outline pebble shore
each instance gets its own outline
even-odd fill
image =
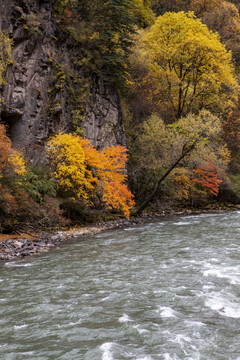
[[[130,225],[134,225],[139,223],[143,221],[142,219],[135,220],[127,220],[119,220],[107,222],[81,228],[74,228],[70,230],[63,231],[59,231],[54,234],[48,234],[48,233],[31,236],[25,236],[24,234],[16,236],[10,235],[0,242],[0,261],[4,261],[13,260],[18,258],[20,259],[29,256],[40,254],[48,251],[56,247],[60,243],[69,239],[83,236],[92,235],[108,230],[113,229],[122,228]]]
[[[2,239],[0,235],[0,262],[4,261],[20,259],[29,256],[37,255],[48,251],[55,248],[60,243],[69,239],[76,238],[89,235],[93,235],[104,231],[136,225],[142,223],[156,220],[156,221],[165,216],[198,214],[203,213],[229,211],[238,210],[240,209],[240,205],[231,206],[233,205],[219,209],[213,209],[210,207],[197,212],[192,210],[176,211],[171,210],[169,211],[163,211],[160,213],[151,215],[147,214],[139,218],[129,219],[131,220],[124,219],[109,221],[83,227],[72,228],[71,230],[66,230],[55,232],[54,234],[46,233],[25,236],[24,234],[16,236],[14,235],[10,235]]]

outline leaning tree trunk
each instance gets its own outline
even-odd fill
[[[136,213],[136,215],[141,215],[141,214],[146,207],[147,207],[154,197],[158,190],[160,186],[160,185],[165,179],[172,171],[184,158],[184,157],[194,149],[201,137],[202,133],[201,133],[191,146],[189,146],[186,150],[182,152],[182,154],[174,163],[160,178],[156,183],[154,188],[151,193],[140,206],[137,210]],[[185,145],[183,148],[184,149]]]

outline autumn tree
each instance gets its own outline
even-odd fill
[[[222,43],[226,45],[227,50],[231,50],[232,52],[234,62],[236,66],[240,67],[240,47],[239,43],[240,31],[240,19],[238,10],[236,6],[226,1],[220,0],[222,1],[216,1],[211,7],[206,9],[203,13],[201,17],[203,22],[208,26],[208,28],[214,31],[217,31],[220,36]],[[194,10],[194,3],[193,8]]]
[[[185,10],[190,11],[194,11],[195,15],[200,18],[203,18],[206,13],[211,12],[215,10],[217,10],[218,6],[220,6],[222,2],[225,2],[225,0],[192,0],[188,1],[188,8]]]
[[[203,23],[207,25],[209,29],[218,32],[221,38],[222,43],[226,45],[227,50],[231,50],[235,64],[238,64],[240,60],[239,49],[239,25],[240,21],[238,8],[239,4],[239,1],[213,0],[164,0],[152,0],[152,7],[157,15],[161,15],[168,11],[193,11],[196,16],[201,19]]]
[[[21,175],[22,175],[26,172],[24,160],[22,156],[17,150],[13,149],[11,141],[7,135],[6,133],[6,129],[5,125],[0,123],[0,180],[5,177],[12,174]]]
[[[189,10],[188,7],[191,0],[152,0],[151,3],[152,8],[155,13],[157,16],[162,15],[166,12],[188,11]]]
[[[11,191],[7,186],[15,180],[15,185],[21,185],[22,176],[26,174],[26,169],[25,162],[21,154],[16,150],[12,148],[12,144],[6,133],[6,129],[5,125],[0,123],[0,221],[1,219],[2,212],[7,209],[7,212],[11,210],[15,204],[14,196],[12,195]]]
[[[238,85],[234,75],[234,71],[231,61],[231,55],[221,43],[219,35],[210,31],[193,13],[177,12],[179,13],[167,13],[157,18],[155,24],[147,31],[140,34],[138,44],[135,49],[135,56],[133,55],[134,66],[140,69],[137,74],[133,72],[133,92],[141,97],[141,89],[147,89],[143,95],[148,97],[157,110],[162,109],[162,114],[166,114],[166,118],[170,115],[176,119],[190,112],[197,113],[201,108],[206,108],[215,112],[222,112],[232,107],[235,101],[238,89]]]
[[[210,192],[210,194],[217,196],[218,195],[219,185],[221,184],[222,180],[219,179],[219,176],[214,166],[210,163],[207,167],[203,168],[199,168],[193,171],[195,172],[196,177],[192,179],[192,182],[199,184]]]
[[[162,15],[166,12],[175,12],[182,11],[186,12],[190,11],[194,11],[195,15],[201,18],[205,15],[204,14],[215,9],[216,10],[223,2],[225,3],[229,3],[229,1],[221,0],[152,0],[151,3],[152,8],[156,15]],[[237,4],[238,6],[239,1],[235,0],[235,5]]]
[[[137,153],[135,164],[131,171],[133,176],[135,176],[135,183],[140,182],[141,174],[148,174],[146,181],[150,182],[148,193],[144,195],[144,199],[139,199],[141,203],[137,213],[141,213],[154,197],[165,179],[174,173],[174,178],[178,177],[179,183],[187,184],[189,188],[189,180],[196,178],[196,173],[197,169],[208,169],[210,163],[215,168],[217,172],[226,168],[229,158],[229,152],[221,137],[222,130],[221,121],[215,116],[208,111],[203,110],[197,116],[190,113],[187,117],[181,118],[173,124],[166,125],[163,120],[156,115],[153,115],[142,124],[142,131],[135,144]],[[141,183],[141,187],[146,187],[149,185]]]
[[[71,134],[65,134],[59,133],[51,138],[48,143],[47,153],[50,159],[50,163],[54,169],[54,175],[58,182],[60,187],[68,196],[72,196],[77,199],[82,199],[89,203],[91,198],[97,193],[101,196],[107,207],[117,209],[122,212],[127,217],[129,217],[131,208],[134,204],[133,197],[126,184],[127,176],[125,172],[125,168],[127,159],[127,149],[119,145],[106,148],[99,152],[91,145],[90,141],[79,136],[75,136]]]

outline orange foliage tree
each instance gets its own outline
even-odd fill
[[[200,167],[194,171],[196,175],[196,178],[192,179],[193,182],[199,184],[213,195],[217,196],[219,189],[219,185],[221,184],[222,180],[219,179],[219,176],[215,168],[211,163],[207,168],[202,168]]]
[[[96,150],[89,140],[83,138],[77,135],[59,133],[51,138],[48,144],[47,151],[50,161],[54,168],[54,175],[63,191],[72,194],[74,198],[81,198],[89,202],[92,195],[100,193],[103,200],[106,204],[108,208],[113,208],[121,211],[128,218],[130,214],[130,209],[134,206],[133,196],[126,184],[127,176],[125,172],[125,167],[127,159],[127,149],[119,145],[105,148],[101,151]]]
[[[6,133],[6,129],[5,125],[0,123],[0,216],[3,211],[7,213],[13,212],[13,210],[16,206],[15,199],[7,185],[10,177],[15,180],[15,184],[20,184],[22,179],[21,175],[23,175],[26,173],[26,169],[24,160],[20,153],[16,150],[12,148],[12,144]]]
[[[25,165],[23,158],[20,153],[16,150],[12,148],[12,144],[6,133],[6,128],[4,124],[0,124],[0,179],[5,175],[9,174],[14,173],[18,175],[22,175],[26,172]]]

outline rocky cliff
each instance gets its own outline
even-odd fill
[[[10,136],[15,146],[27,150],[30,154],[43,145],[45,140],[52,134],[61,131],[66,132],[75,128],[82,129],[85,136],[91,140],[93,144],[99,148],[110,145],[125,144],[125,138],[123,124],[118,96],[114,90],[100,79],[87,78],[83,71],[76,61],[77,53],[82,49],[72,49],[68,36],[61,31],[53,9],[53,1],[22,0],[18,1],[0,0],[0,21],[1,29],[7,32],[13,40],[12,64],[8,67],[6,75],[6,85],[1,89],[3,101],[1,112],[2,121],[8,125]]]

